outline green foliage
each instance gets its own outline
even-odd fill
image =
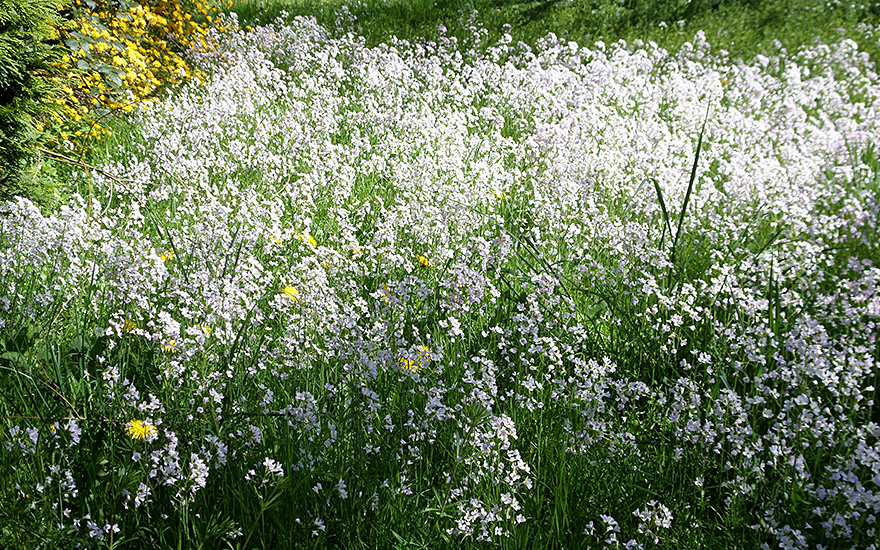
[[[360,2],[345,0],[235,0],[230,10],[238,14],[241,24],[266,24],[285,12],[288,16],[313,16],[325,27],[361,33],[370,46],[386,42],[391,38],[437,40],[440,22],[446,29],[445,34],[465,46],[488,45],[508,31],[513,39],[533,46],[549,33],[587,45],[599,40],[609,43],[622,39],[652,41],[667,49],[676,50],[699,30],[704,30],[714,48],[748,59],[758,54],[777,51],[776,40],[790,51],[819,39],[830,42],[840,38],[841,34],[856,41],[874,62],[880,61],[880,45],[864,24],[876,26],[880,17],[880,3],[870,0],[851,2],[816,0],[602,0],[411,0],[400,1],[368,0]],[[486,29],[487,39],[475,44],[473,27]]]
[[[58,0],[0,0],[0,200],[16,195],[26,195],[32,198],[46,199],[46,189],[38,183],[26,182],[22,172],[33,159],[43,138],[40,129],[40,122],[49,108],[45,100],[53,90],[51,82],[53,60],[58,54],[57,46],[53,42],[57,28],[61,23],[59,12],[62,3]]]

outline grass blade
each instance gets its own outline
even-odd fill
[[[655,190],[657,194],[665,225],[664,232],[661,236],[661,243],[660,247],[662,250],[666,232],[672,235],[670,219],[661,188],[658,181],[652,178]]]
[[[676,246],[680,238],[683,222],[687,209],[688,204],[693,190],[699,159],[706,124],[708,120],[710,106],[707,105],[706,114],[698,137],[698,141],[694,161],[692,167],[688,185],[682,205],[672,246],[670,261],[672,265],[669,269],[674,269],[675,263]]]

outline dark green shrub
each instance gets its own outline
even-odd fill
[[[56,30],[62,23],[60,12],[65,0],[0,0],[0,200],[5,200],[15,195],[21,195],[36,199],[45,199],[47,190],[23,177],[23,172],[34,159],[42,140],[41,122],[50,106],[47,100],[52,91],[53,58],[56,54]]]

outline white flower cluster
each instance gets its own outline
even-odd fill
[[[880,78],[852,40],[769,54],[748,62],[713,54],[702,32],[674,55],[650,43],[581,46],[549,35],[535,50],[505,39],[463,52],[450,40],[369,47],[352,34],[336,39],[309,18],[216,37],[219,52],[190,52],[213,76],[205,86],[188,86],[137,117],[138,134],[97,173],[78,174],[84,194],[48,216],[23,198],[0,205],[0,340],[11,343],[29,326],[34,356],[61,346],[88,369],[78,378],[111,427],[149,416],[156,434],[131,443],[144,479],[131,479],[125,513],[142,513],[166,495],[143,487],[168,486],[182,500],[206,498],[214,471],[239,465],[256,487],[275,482],[286,472],[308,477],[293,517],[312,518],[301,529],[322,537],[339,509],[393,506],[421,509],[437,478],[415,472],[444,471],[454,517],[447,532],[487,541],[512,536],[525,518],[535,481],[548,474],[518,435],[545,425],[556,429],[558,452],[589,465],[647,460],[646,443],[659,431],[671,458],[706,476],[706,485],[747,510],[772,485],[815,511],[812,529],[788,523],[782,505],[769,504],[762,533],[781,542],[809,533],[820,544],[854,543],[876,519],[880,473],[875,408],[880,287],[880,199],[876,143],[880,142]],[[50,445],[61,472],[72,470],[73,449],[98,429],[79,421],[48,427],[25,421],[4,431],[2,451],[32,465]],[[636,531],[655,542],[669,534],[683,513],[666,497],[638,506]],[[97,518],[84,523],[97,539],[117,526]],[[336,491],[320,491],[321,474],[331,463]],[[622,528],[608,515],[606,540],[616,543]]]

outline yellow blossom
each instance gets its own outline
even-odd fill
[[[293,234],[295,238],[301,241],[309,243],[312,247],[317,247],[317,242],[312,235],[306,235],[298,231]]]
[[[298,302],[299,291],[295,288],[291,286],[286,286],[282,291],[282,295],[289,299],[293,303]]]
[[[123,332],[125,333],[129,333],[137,329],[138,327],[137,323],[129,319],[126,319],[126,320],[123,327]]]
[[[433,265],[427,257],[418,254],[417,258],[420,265],[427,268],[433,267]]]
[[[415,360],[405,357],[398,358],[401,365],[401,369],[412,374],[416,374],[420,373],[423,367],[427,364],[430,359],[429,352],[430,354],[430,349],[424,345],[420,345],[418,357]]]
[[[151,436],[156,436],[158,432],[157,428],[151,423],[147,421],[138,419],[134,419],[129,422],[125,429],[125,431],[130,438],[134,440],[139,439],[145,439]]]
[[[407,372],[415,374],[419,372],[420,368],[418,364],[414,361],[405,357],[402,357],[398,360],[401,364],[401,369]]]
[[[166,251],[168,252],[164,252],[159,256],[162,261],[167,261],[174,258],[174,256],[175,256],[173,251]]]
[[[178,346],[174,340],[170,340],[161,345],[161,350],[166,353],[173,353],[178,351]]]

